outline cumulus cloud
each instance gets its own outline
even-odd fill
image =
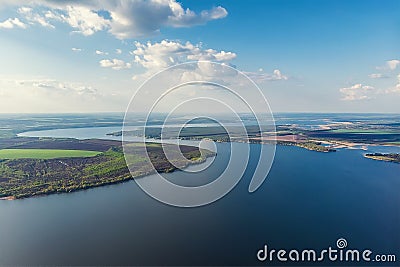
[[[380,73],[372,73],[374,74],[371,74],[368,76],[372,79],[377,79],[388,78],[388,76],[384,74]]]
[[[341,88],[340,91],[342,95],[342,100],[346,101],[365,100],[366,100],[371,98],[371,94],[374,93],[375,89],[374,87],[366,85],[359,84],[355,84],[355,85],[349,87]]]
[[[135,62],[146,69],[151,73],[170,66],[189,61],[195,61],[206,60],[226,63],[236,58],[236,54],[232,52],[219,51],[212,49],[202,49],[200,45],[195,45],[189,42],[183,43],[175,41],[162,40],[164,41],[153,43],[150,42],[146,43],[135,42],[136,49],[131,52],[134,57]]]
[[[130,63],[126,63],[122,60],[116,59],[108,60],[110,59],[105,59],[100,61],[100,66],[106,68],[111,68],[115,70],[127,69],[131,68],[131,64]]]
[[[196,25],[204,24],[209,21],[223,18],[227,15],[227,11],[222,7],[217,7],[210,10],[203,10],[198,14],[188,8],[184,9],[181,3],[174,0],[152,0],[148,1],[142,0],[137,0],[127,1],[122,0],[118,1],[114,1],[104,8],[110,12],[111,21],[110,22],[110,32],[119,39],[123,39],[158,34],[163,27],[190,27]]]
[[[74,47],[70,49],[74,52],[80,52],[83,50],[80,48],[74,48]]]
[[[166,68],[187,62],[198,62],[194,65],[182,65],[178,67],[186,70],[180,77],[180,82],[186,82],[196,80],[200,80],[218,82],[228,82],[233,80],[232,77],[236,76],[238,72],[232,62],[237,56],[235,52],[207,48],[203,48],[201,44],[193,44],[190,42],[184,42],[168,40],[163,40],[159,42],[146,42],[148,43],[135,42],[136,49],[129,53],[134,56],[134,62],[145,70],[144,74],[136,75],[132,79],[146,78]],[[244,72],[251,78],[259,82],[285,80],[289,78],[278,69],[274,69],[273,73],[258,72],[260,73]],[[215,62],[220,64],[214,64],[209,62]]]
[[[397,82],[395,86],[386,90],[385,93],[389,94],[394,93],[400,93],[400,74],[398,74],[397,77]]]
[[[397,83],[395,87],[395,91],[399,93],[400,93],[400,73],[397,77]]]
[[[145,70],[143,74],[138,74],[132,77],[134,80],[148,77],[166,68],[180,64],[177,68],[187,70],[183,73],[179,73],[177,78],[182,82],[186,82],[196,80],[220,82],[227,80],[231,77],[237,75],[237,71],[231,62],[237,55],[233,52],[211,49],[204,49],[201,44],[193,44],[190,42],[184,42],[167,40],[163,40],[159,42],[146,42],[148,43],[135,42],[136,49],[129,53],[134,56],[134,62]],[[195,64],[187,65],[181,63],[195,62]],[[209,62],[215,62],[220,64],[213,64]],[[218,76],[218,81],[216,79]]]
[[[274,81],[287,80],[289,79],[288,76],[284,75],[279,69],[275,69],[272,74],[264,72],[263,68],[258,71],[260,72],[244,72],[249,78],[257,82]]]
[[[184,8],[181,3],[174,0],[126,0],[104,1],[97,0],[75,1],[37,0],[31,0],[29,6],[25,5],[19,8],[19,13],[26,21],[48,27],[54,27],[50,22],[52,20],[65,23],[71,26],[74,30],[86,36],[91,35],[97,32],[106,30],[119,39],[124,39],[152,35],[159,33],[163,27],[189,27],[204,24],[210,21],[225,18],[228,13],[225,8],[220,6],[211,8],[210,10],[204,10],[197,13],[188,8]],[[25,1],[6,1],[8,5],[20,5]],[[13,24],[10,18],[5,25],[9,28]],[[36,10],[41,10],[42,15],[35,11]]]
[[[98,55],[108,55],[108,52],[100,51],[101,50],[97,50],[94,52]]]
[[[386,62],[387,65],[390,70],[395,70],[400,64],[400,60],[393,59],[395,60],[390,60]]]
[[[180,27],[185,27],[198,24],[203,24],[211,20],[220,19],[226,17],[228,13],[225,8],[221,7],[222,6],[215,7],[210,10],[204,10],[199,15],[189,9],[184,10],[180,3],[173,1],[169,1],[169,5],[174,15],[170,17],[170,21],[167,23],[173,26]]]
[[[18,9],[18,13],[24,16],[28,23],[32,25],[39,25],[44,27],[53,28],[54,30],[55,26],[51,24],[45,16],[38,13],[34,12],[33,8],[23,6]]]
[[[2,22],[0,22],[0,28],[9,29],[11,29],[15,27],[25,29],[27,28],[27,25],[21,21],[17,18],[10,18]]]
[[[116,49],[115,52],[117,54],[122,54],[122,50],[120,49]]]
[[[86,36],[94,34],[95,32],[103,30],[108,28],[109,22],[105,19],[90,9],[86,7],[77,5],[78,6],[67,6],[65,10],[67,14],[66,15],[62,14],[61,16],[61,20],[69,24],[72,28],[77,29],[74,31],[82,34]]]
[[[380,85],[385,87],[387,89],[380,89],[376,91],[376,94],[382,95],[383,94],[395,94],[400,93],[400,74],[394,75],[395,71],[399,68],[400,64],[400,60],[396,59],[392,59],[394,60],[390,60],[386,61],[384,66],[380,66],[375,68],[381,71],[379,72],[381,73],[374,73],[369,75],[370,78],[375,79],[386,79],[393,84],[389,87],[387,87],[387,83]]]
[[[31,13],[33,9],[29,7],[24,7],[26,6],[18,8],[18,13],[23,14],[29,14]]]
[[[282,74],[280,70],[277,69],[273,71],[273,75],[271,77],[272,80],[287,80],[288,78],[288,77]]]

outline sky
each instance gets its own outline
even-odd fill
[[[110,1],[90,0],[78,1],[34,0],[30,1],[14,0],[1,0],[0,8],[0,113],[58,113],[93,112],[122,112],[126,110],[131,98],[144,82],[155,74],[179,63],[195,62],[193,66],[184,70],[185,82],[189,78],[211,81],[211,74],[216,75],[220,81],[229,85],[236,84],[227,68],[236,70],[253,80],[267,100],[273,112],[383,112],[400,113],[400,1],[380,0],[373,1],[363,0],[303,0],[227,1],[204,0],[200,1],[152,0],[116,0]],[[166,111],[183,100],[184,96],[225,97],[221,90],[192,86],[187,90],[170,96],[167,104],[159,109]],[[255,98],[254,88],[242,88],[242,94]],[[204,60],[222,64],[222,69],[215,64],[205,65]],[[211,106],[206,111],[218,113],[218,109]],[[162,86],[168,82],[160,80],[156,86]],[[158,94],[161,90],[153,90],[150,94]],[[186,110],[196,109],[195,104]],[[205,108],[203,103],[196,108]],[[146,103],[147,97],[139,102]],[[204,63],[196,65],[197,60]]]

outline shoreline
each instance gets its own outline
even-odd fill
[[[0,200],[5,200],[8,201],[15,200],[17,199],[13,196],[9,196],[5,197],[0,197]]]
[[[366,158],[378,161],[390,162],[400,164],[400,154],[387,154],[377,153],[374,153],[370,154],[364,154],[364,158]]]

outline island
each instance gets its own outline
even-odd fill
[[[394,153],[387,154],[377,153],[371,153],[369,154],[368,154],[363,155],[367,158],[373,159],[375,160],[386,161],[391,162],[400,163],[400,154]]]
[[[123,151],[122,143],[118,141],[93,139],[84,140],[48,138],[20,138],[0,138],[0,199],[9,200],[58,193],[66,193],[110,184],[119,183],[150,174],[156,172],[169,172],[186,167],[191,164],[197,164],[205,161],[207,157],[215,156],[213,152],[192,146],[180,146],[168,144],[166,148],[170,150],[179,149],[186,159],[177,158],[167,159],[163,151],[162,145],[157,143],[136,143],[126,144],[129,150],[129,169]],[[144,154],[147,150],[148,157]],[[135,170],[131,173],[128,169]]]

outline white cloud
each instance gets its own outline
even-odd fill
[[[136,49],[129,53],[134,56],[134,62],[145,69],[145,73],[133,77],[134,80],[141,78],[146,78],[159,71],[175,65],[193,61],[198,62],[194,65],[182,65],[178,68],[187,70],[179,77],[181,82],[186,82],[195,80],[199,80],[228,83],[234,80],[233,77],[237,76],[238,72],[231,62],[237,57],[236,53],[228,51],[220,51],[213,49],[204,49],[201,44],[193,44],[190,42],[183,42],[167,40],[153,43],[151,42],[143,43],[135,42]],[[275,69],[272,73],[259,72],[255,73],[249,72],[244,72],[251,78],[259,82],[284,80],[288,80],[288,76],[284,75],[279,69]],[[220,64],[214,64],[209,62],[215,62]]]
[[[280,70],[277,69],[273,71],[273,75],[271,76],[272,80],[287,80],[288,78],[288,77],[282,74]]]
[[[185,27],[193,25],[203,24],[211,20],[220,19],[226,17],[228,13],[225,8],[221,7],[222,6],[215,7],[210,10],[204,10],[199,15],[189,9],[184,10],[180,3],[174,1],[170,1],[169,4],[174,16],[170,16],[169,24],[173,26],[180,27]]]
[[[22,14],[26,14],[31,13],[33,9],[29,7],[27,7],[23,6],[25,7],[21,7],[18,9],[18,13]]]
[[[369,77],[373,79],[377,79],[388,78],[388,76],[384,74],[380,73],[372,73],[374,74],[370,74]]]
[[[259,71],[257,72],[244,72],[249,78],[259,83],[267,81],[274,81],[287,80],[289,79],[288,76],[284,75],[279,69],[275,69],[272,74],[264,72],[263,69],[259,69]]]
[[[44,12],[44,16],[45,18],[57,21],[61,21],[62,19],[60,14],[56,14],[55,12],[48,10]]]
[[[183,43],[176,41],[163,40],[163,41],[156,43],[147,42],[146,44],[138,42],[135,43],[136,49],[130,53],[134,56],[134,61],[141,66],[145,68],[148,72],[153,73],[161,69],[177,64],[190,61],[206,60],[226,63],[236,58],[236,54],[232,52],[219,51],[212,49],[202,49],[200,45],[195,45],[189,42]]]
[[[196,53],[188,57],[189,60],[206,60],[222,62],[226,61],[230,61],[236,58],[237,56],[235,53],[222,51],[219,52],[215,50],[211,49],[206,49],[208,50],[205,50],[200,53]]]
[[[91,35],[98,31],[100,31],[109,28],[109,21],[108,21],[97,14],[90,9],[86,7],[80,6],[67,6],[66,9],[67,15],[62,15],[61,17],[62,21],[66,22],[72,27],[76,29],[75,33],[76,32],[80,33],[86,36]]]
[[[35,22],[44,27],[53,28],[54,30],[55,26],[51,24],[47,21],[46,20],[45,18],[36,14],[36,16],[35,14],[32,18],[28,19],[33,22]]]
[[[80,52],[83,50],[80,48],[72,48],[70,49],[74,52]]]
[[[359,84],[355,84],[354,86],[342,88],[339,90],[342,94],[342,100],[346,101],[365,100],[369,99],[371,98],[371,94],[374,93],[375,89],[374,87],[366,85]]]
[[[12,28],[16,27],[24,29],[28,28],[26,27],[28,26],[17,18],[10,18],[2,22],[0,22],[0,28],[8,29],[12,29]]]
[[[398,74],[397,77],[397,82],[395,86],[385,91],[385,93],[389,94],[394,93],[400,93],[400,74]]]
[[[117,54],[122,54],[122,50],[120,49],[116,49],[115,52]]]
[[[390,70],[395,70],[400,64],[400,60],[393,59],[395,60],[390,60],[386,62],[387,65]]]
[[[23,6],[18,9],[18,13],[31,24],[37,24],[45,27],[56,28],[49,22],[52,21],[67,23],[74,29],[73,33],[80,33],[86,36],[91,35],[99,31],[109,29],[110,21],[100,16],[96,11],[101,9],[100,7],[97,9],[95,3],[98,1],[88,1],[80,3],[76,1],[76,3],[69,1],[66,3],[55,1],[35,0],[37,1],[31,1],[31,6]],[[35,9],[41,10],[42,16]],[[92,6],[96,9],[94,9],[89,6]],[[87,5],[91,2],[91,5]]]
[[[0,84],[2,89],[3,95],[8,96],[21,96],[21,89],[25,92],[26,96],[32,96],[30,97],[40,96],[48,100],[49,97],[60,96],[70,97],[85,96],[95,97],[100,95],[96,89],[90,86],[80,83],[65,82],[52,79],[42,79],[20,80],[9,80],[1,79]]]
[[[389,60],[384,63],[386,63],[384,66],[376,67],[376,69],[381,70],[381,73],[374,73],[369,75],[370,78],[377,79],[381,79],[385,78],[392,82],[392,80],[394,85],[393,85],[386,89],[381,89],[377,91],[377,94],[395,94],[400,93],[400,74],[396,75],[398,76],[393,75],[394,71],[400,66],[400,60],[394,59],[393,60]]]
[[[149,35],[158,34],[163,27],[188,27],[203,24],[211,20],[221,19],[227,15],[227,11],[221,7],[217,7],[210,10],[203,10],[198,14],[187,8],[185,10],[180,3],[175,0],[152,0],[148,1],[142,0],[127,1],[122,0],[112,2],[112,4],[106,7],[112,17],[110,24],[111,26],[109,31],[115,36],[120,39],[124,39]]]
[[[131,64],[130,63],[126,63],[122,60],[117,59],[107,60],[109,59],[105,59],[100,61],[100,66],[103,67],[107,68],[111,68],[115,70],[127,69],[131,68]]]
[[[400,74],[398,74],[397,78],[397,82],[396,87],[395,85],[396,92],[400,93]]]
[[[35,112],[55,112],[98,111],[103,110],[105,106],[113,99],[111,95],[105,95],[97,89],[86,83],[77,82],[61,81],[53,79],[42,78],[24,79],[12,79],[0,78],[0,112],[15,112],[19,113],[24,112],[30,113]]]
[[[19,12],[27,21],[47,27],[55,27],[48,21],[52,20],[69,24],[74,30],[86,36],[91,35],[97,32],[106,30],[119,39],[125,39],[137,37],[153,35],[159,33],[163,27],[189,27],[204,24],[212,20],[222,19],[227,16],[228,12],[221,6],[215,7],[209,10],[204,10],[197,13],[188,8],[184,8],[181,3],[174,0],[126,0],[104,1],[97,0],[75,1],[37,0],[31,0],[28,6],[25,5],[19,8]],[[27,2],[22,1],[5,1],[9,5],[16,5]],[[43,15],[39,15],[35,10],[41,10]],[[5,24],[10,29],[10,21]]]
[[[98,55],[108,55],[108,52],[100,51],[101,50],[97,50],[94,52]]]
[[[37,88],[43,90],[47,90],[51,93],[60,93],[68,95],[70,94],[85,95],[97,95],[97,90],[89,86],[80,83],[76,83],[62,82],[57,80],[49,79],[35,79],[33,80],[16,80],[15,82],[17,85],[32,88]]]
[[[36,24],[44,27],[53,28],[54,30],[55,26],[50,23],[46,17],[37,13],[35,13],[31,7],[27,7],[23,6],[18,9],[18,13],[24,16],[24,17],[28,22],[30,24],[34,25]]]

